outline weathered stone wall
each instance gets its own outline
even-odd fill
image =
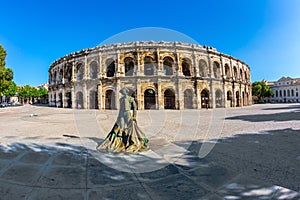
[[[99,46],[89,49],[85,49],[65,56],[52,63],[49,69],[49,102],[50,106],[94,109],[114,109],[118,108],[119,90],[124,87],[128,88],[136,99],[138,109],[193,109],[227,107],[233,107],[250,105],[252,101],[251,96],[250,68],[247,64],[231,56],[218,52],[215,48],[193,44],[189,44],[174,42],[133,42],[128,43]]]

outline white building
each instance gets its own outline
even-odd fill
[[[283,77],[276,81],[272,82],[268,82],[269,87],[274,91],[274,95],[271,99],[271,102],[276,103],[289,103],[300,102],[300,98],[299,94],[300,90],[300,78],[293,78],[287,77]]]

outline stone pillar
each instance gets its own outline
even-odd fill
[[[162,80],[158,79],[157,86],[156,102],[156,109],[162,110],[163,109],[164,109],[163,101],[162,96],[162,92],[161,81]]]
[[[180,57],[179,53],[176,52],[176,57],[175,64],[174,68],[176,68],[172,70],[175,70],[175,72],[177,67],[178,71],[177,69],[177,75],[179,76],[183,76],[181,62],[180,61]]]
[[[73,61],[72,64],[72,81],[75,82],[76,78],[76,70],[75,67],[76,69],[75,62],[76,61]]]
[[[115,74],[114,76],[116,77],[125,76],[125,70],[123,65],[123,69],[122,67],[121,60],[121,55],[119,50],[118,49],[116,59],[114,59],[115,61]],[[123,73],[124,71],[124,75]]]
[[[134,68],[135,73],[133,75],[139,76],[143,75],[142,65],[143,61],[141,53],[138,49],[137,51],[137,65],[135,69]]]
[[[161,60],[159,48],[157,48],[157,75],[163,75],[163,60]]]
[[[65,102],[65,98],[66,100],[65,95],[65,91],[66,90],[62,89],[62,93],[61,97],[62,95],[61,103],[62,103],[61,107],[64,108],[65,108],[66,103]]]
[[[102,83],[100,82],[97,86],[98,100],[98,109],[102,110],[104,107],[102,103],[102,97],[103,99],[102,94],[103,96],[102,92],[103,94],[102,87]]]
[[[87,86],[85,82],[82,87],[83,89],[83,107],[84,109],[88,109],[88,101],[89,95],[87,90]]]
[[[84,68],[84,75],[83,79],[86,79],[84,80],[88,79],[88,70],[89,72],[88,68],[87,57],[87,55],[85,55]]]
[[[136,95],[138,103],[138,110],[144,110],[143,103],[142,104],[143,100],[143,94],[141,90],[141,86],[139,78],[136,83]]]
[[[196,92],[197,102],[197,108],[200,109],[201,109],[202,105],[201,104],[201,94],[200,87],[200,83],[198,83],[197,86],[196,90],[197,88]]]
[[[99,54],[99,58],[98,63],[99,61],[98,72],[98,76],[96,77],[101,78],[104,76],[102,72],[103,72],[103,71],[102,67],[103,69],[102,61],[102,55],[100,51]]]
[[[180,80],[178,79],[176,82],[176,91],[174,91],[178,94],[174,94],[176,95],[174,96],[178,98],[175,98],[176,104],[177,105],[176,108],[177,109],[181,110],[184,109],[183,97],[182,92],[182,84]]]
[[[75,90],[73,86],[71,89],[71,93],[72,107],[74,110],[76,107],[76,99]]]
[[[121,88],[120,84],[120,80],[119,78],[116,82],[116,86],[115,89],[116,87],[115,94],[115,108],[118,109],[119,109],[119,100],[120,96],[119,92]]]

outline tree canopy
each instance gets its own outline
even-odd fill
[[[273,90],[271,89],[270,88],[264,81],[259,81],[261,82],[253,82],[252,85],[252,94],[253,96],[257,96],[259,102],[264,102],[264,98],[273,96],[274,94]]]
[[[11,93],[7,91],[11,91],[11,90],[14,85],[13,80],[13,76],[14,76],[13,72],[11,68],[8,68],[4,65],[6,65],[5,60],[7,54],[6,53],[5,49],[0,44],[0,96],[3,95],[8,92],[9,93]]]

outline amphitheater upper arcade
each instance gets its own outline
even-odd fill
[[[215,48],[191,44],[172,42],[134,42],[128,43],[98,46],[94,48],[87,49],[67,55],[52,63],[49,70],[49,96],[50,106],[97,109],[113,109],[118,107],[119,91],[123,86],[130,89],[138,104],[138,109],[178,109],[191,108],[198,109],[203,108],[232,107],[249,105],[252,101],[251,96],[250,69],[247,64],[231,56],[218,52]]]

